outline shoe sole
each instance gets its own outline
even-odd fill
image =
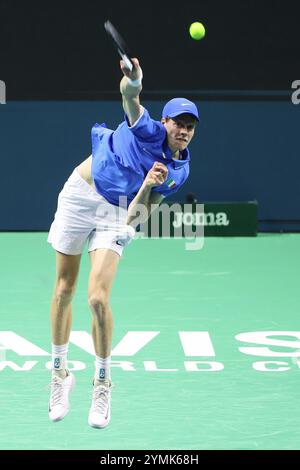
[[[103,429],[107,427],[109,423],[109,421],[104,425],[100,426],[102,425],[96,425],[92,423],[88,420],[88,424],[93,428],[99,429]]]
[[[92,427],[98,429],[103,429],[108,426],[108,425],[110,421],[111,415],[110,416],[110,411],[109,409],[109,414],[107,419],[107,423],[103,425],[97,425],[93,423],[90,422],[90,419],[88,419],[88,424]]]
[[[70,409],[69,407],[66,412],[61,416],[57,418],[53,419],[49,416],[49,419],[53,422],[58,422],[64,419],[67,414],[69,413]]]

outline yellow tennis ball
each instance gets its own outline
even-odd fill
[[[205,28],[203,24],[199,22],[194,22],[190,25],[189,30],[190,36],[195,40],[201,40],[205,35]]]

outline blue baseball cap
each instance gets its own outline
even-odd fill
[[[195,104],[191,101],[185,98],[174,98],[167,102],[163,109],[162,114],[162,118],[170,117],[170,118],[178,116],[178,115],[187,113],[192,115],[193,116],[199,121],[199,117],[198,110]]]

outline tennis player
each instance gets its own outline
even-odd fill
[[[96,357],[92,402],[88,419],[90,427],[105,428],[110,421],[111,409],[110,405],[112,384],[110,372],[113,320],[110,304],[110,294],[122,252],[134,237],[136,224],[146,221],[153,209],[159,205],[163,198],[176,192],[188,178],[190,157],[187,146],[193,137],[196,124],[199,119],[196,105],[185,98],[173,98],[164,107],[161,121],[152,120],[148,112],[140,103],[139,96],[142,90],[142,72],[138,59],[133,59],[134,67],[131,73],[121,60],[120,65],[123,75],[120,85],[125,118],[115,131],[106,128],[105,124],[96,124],[92,129],[92,155],[75,168],[59,195],[57,210],[49,232],[48,241],[56,251],[56,278],[51,307],[52,341],[52,374],[49,407],[49,417],[53,422],[63,419],[69,411],[69,396],[75,384],[75,377],[67,368],[68,341],[71,329],[72,315],[71,303],[75,290],[83,247],[87,241],[91,264],[88,292],[88,301],[92,316],[92,335]],[[134,212],[139,203],[146,209],[144,215],[137,219]]]

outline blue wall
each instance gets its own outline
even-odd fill
[[[198,103],[202,119],[191,146],[192,160],[190,178],[173,200],[184,200],[186,192],[194,192],[199,201],[238,201],[257,200],[259,205],[259,220],[280,220],[274,227],[278,229],[298,228],[300,224],[289,224],[281,221],[300,220],[300,187],[299,183],[300,167],[299,137],[300,133],[300,108],[287,101],[268,102],[258,101],[204,101]],[[10,102],[0,106],[0,138],[1,182],[0,191],[1,209],[0,230],[48,230],[56,208],[57,196],[72,169],[91,153],[90,130],[95,122],[106,122],[108,126],[114,128],[124,118],[120,102],[97,102]],[[159,119],[163,102],[144,102],[154,118]],[[263,229],[270,226],[266,223],[259,225]]]

